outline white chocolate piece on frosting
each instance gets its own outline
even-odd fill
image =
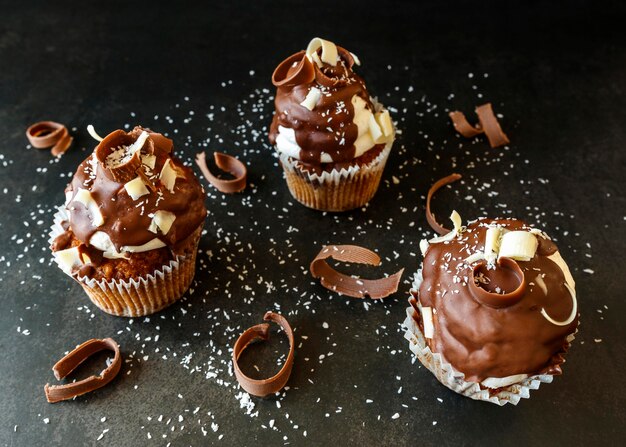
[[[170,158],[165,163],[161,171],[159,178],[162,183],[170,192],[174,191],[175,182],[177,177],[177,171],[172,167]]]
[[[124,186],[124,188],[129,195],[134,201],[145,195],[150,193],[149,192],[144,183],[142,178],[139,176],[134,179],[128,182]]]
[[[84,189],[80,188],[74,197],[73,200],[81,203],[87,208],[91,215],[92,223],[96,228],[104,224],[104,219],[96,201],[93,198],[89,190]]]
[[[152,170],[155,166],[156,162],[156,156],[152,154],[148,154],[150,155],[143,155],[141,156],[142,164],[146,166]]]
[[[439,243],[449,241],[453,239],[458,236],[460,236],[463,230],[462,225],[462,220],[459,214],[454,210],[451,214],[450,218],[454,225],[454,229],[448,233],[444,235],[430,239],[428,243]]]
[[[421,312],[424,329],[424,336],[427,338],[432,339],[434,335],[433,312],[431,307],[422,307]]]
[[[311,111],[313,111],[317,103],[321,97],[321,91],[315,87],[311,87],[306,97],[300,104],[301,105]]]
[[[163,234],[167,234],[176,218],[175,214],[168,211],[160,210],[155,212],[148,230],[156,234],[159,228]]]
[[[78,247],[72,247],[67,249],[57,251],[53,253],[55,260],[59,266],[65,273],[70,274],[74,267],[80,267],[83,263]]]
[[[534,257],[538,246],[538,241],[535,235],[527,231],[510,231],[503,235],[500,241],[500,248],[498,252],[498,258],[505,257],[519,261],[528,261]]]

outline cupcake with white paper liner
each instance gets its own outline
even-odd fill
[[[50,237],[54,259],[60,268],[81,285],[93,303],[105,312],[117,316],[136,317],[158,312],[176,301],[186,292],[194,277],[196,253],[207,211],[204,204],[204,192],[194,173],[172,154],[173,142],[162,135],[137,126],[132,132],[114,131],[101,141],[90,156],[80,164],[72,180],[65,190],[66,202],[55,215]]]
[[[578,328],[578,313],[574,279],[555,245],[546,234],[515,219],[479,219],[462,228],[460,215],[453,211],[454,229],[445,235],[421,242],[420,247],[425,260],[415,276],[404,324],[410,349],[443,385],[464,396],[501,405],[508,403],[516,404],[542,383],[551,383],[554,376],[562,374],[561,365]]]
[[[353,54],[331,42],[315,37],[309,44],[306,51],[301,51],[282,61],[273,73],[272,81],[277,90],[275,101],[276,110],[270,129],[269,138],[279,155],[279,159],[284,171],[288,187],[293,197],[305,206],[322,211],[345,211],[364,206],[376,193],[395,138],[395,129],[388,111],[370,95],[362,78],[353,71],[354,64],[360,65],[358,58]]]

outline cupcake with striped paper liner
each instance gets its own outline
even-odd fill
[[[69,276],[79,283],[95,305],[105,312],[117,316],[136,317],[158,312],[176,301],[186,292],[194,276],[197,249],[206,215],[203,190],[193,172],[172,154],[173,142],[162,135],[137,126],[129,133],[119,130],[113,132],[100,141],[92,154],[80,164],[72,180],[65,190],[66,202],[56,213],[50,235],[50,242],[55,262]]]
[[[395,129],[388,111],[370,95],[362,78],[353,71],[354,64],[360,65],[359,59],[355,55],[331,42],[315,37],[309,44],[306,51],[301,51],[282,61],[273,73],[272,81],[277,90],[275,101],[276,110],[270,129],[269,138],[278,153],[289,190],[294,198],[305,206],[322,211],[345,211],[364,206],[376,193],[395,138]]]
[[[419,244],[425,260],[415,276],[404,323],[410,349],[425,367],[430,370],[443,385],[464,396],[501,405],[508,403],[516,404],[542,383],[551,383],[554,376],[562,373],[561,367],[578,327],[578,314],[574,279],[555,245],[545,233],[515,219],[479,219],[463,227],[459,215],[453,211],[454,230]]]

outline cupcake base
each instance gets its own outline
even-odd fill
[[[409,348],[417,357],[420,362],[444,385],[453,391],[470,398],[493,403],[502,406],[508,403],[515,405],[523,398],[530,398],[530,390],[537,390],[542,383],[551,383],[554,375],[542,374],[530,376],[521,375],[517,382],[493,389],[478,383],[465,381],[464,373],[458,371],[438,353],[433,353],[427,344],[424,336],[415,319],[415,310],[412,306],[406,309],[407,316],[402,325],[406,328],[405,337],[409,342]],[[568,337],[568,348],[574,338],[574,333]],[[497,381],[502,379],[492,379]]]
[[[298,161],[284,154],[280,153],[280,161],[284,171],[289,191],[296,200],[307,207],[322,211],[338,212],[351,210],[362,206],[369,202],[377,191],[393,142],[389,142],[375,159],[364,165],[355,164],[349,167],[319,174],[305,171],[298,165]]]
[[[194,277],[197,248],[202,230],[202,224],[188,239],[184,253],[152,273],[135,278],[106,280],[106,279],[97,280],[86,276],[80,277],[75,275],[70,277],[80,284],[91,300],[99,309],[111,315],[127,317],[139,317],[155,313],[167,307],[180,299],[188,289]],[[68,218],[66,211],[60,207],[54,218],[54,224],[50,233],[50,243],[64,231],[60,223]]]

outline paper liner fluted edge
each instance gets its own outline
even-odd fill
[[[189,287],[195,274],[195,262],[199,237],[198,233],[196,245],[189,256],[178,256],[167,264],[156,270],[152,273],[138,278],[131,278],[127,280],[97,280],[86,277],[75,277],[65,272],[74,280],[80,284],[91,300],[98,308],[107,313],[115,316],[134,317],[145,316],[159,311],[179,300]],[[49,244],[51,244],[57,236],[64,232],[60,222],[67,220],[68,216],[64,207],[58,207],[54,217],[54,222],[49,234]],[[200,227],[197,231],[202,232]]]
[[[404,336],[409,343],[409,348],[429,371],[434,374],[438,381],[453,391],[470,398],[493,403],[502,406],[508,403],[517,405],[521,399],[530,397],[530,391],[538,389],[542,383],[550,383],[554,380],[552,374],[541,374],[530,376],[516,383],[500,388],[498,392],[494,394],[490,390],[480,386],[478,382],[467,382],[463,373],[457,370],[449,363],[443,357],[440,353],[433,353],[426,343],[425,337],[415,320],[413,307],[409,305],[406,309],[406,317],[402,324],[406,330]],[[412,292],[417,291],[422,280],[421,269],[414,276]],[[565,350],[568,350],[578,331],[568,336]]]
[[[285,174],[288,188],[294,198],[307,207],[323,211],[345,211],[365,205],[376,193],[388,158],[394,141],[390,140],[385,146],[379,155],[370,162],[364,165],[354,165],[339,170],[335,169],[329,172],[325,171],[320,174],[310,172],[297,167],[298,161],[280,152],[279,158]]]

